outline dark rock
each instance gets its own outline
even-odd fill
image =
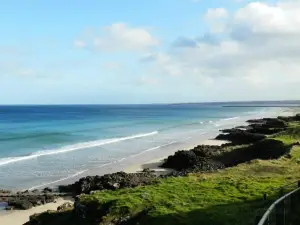
[[[34,206],[38,206],[47,203],[54,202],[58,195],[52,194],[39,194],[39,192],[34,192],[36,193],[30,192],[19,192],[15,193],[10,193],[5,196],[0,196],[0,201],[7,202],[8,206],[12,206],[16,209],[26,209],[30,208]]]
[[[255,159],[269,160],[270,159],[276,159],[289,153],[289,152],[292,147],[292,145],[286,145],[282,142],[277,140],[271,139],[266,139],[261,141],[260,141],[248,146],[244,147],[239,147],[229,152],[225,152],[221,155],[216,158],[216,160],[222,163],[227,167],[235,166],[241,163],[248,162]]]
[[[47,187],[43,189],[43,193],[52,193],[53,191],[51,188]]]
[[[224,165],[211,159],[203,157],[200,157],[195,154],[194,150],[189,150],[191,151],[178,151],[173,155],[168,157],[167,159],[162,166],[164,168],[171,168],[181,172],[180,173],[176,173],[176,172],[171,173],[171,176],[185,175],[188,173],[196,172],[213,171],[224,168]],[[201,153],[202,154],[200,150],[199,153]]]
[[[146,168],[141,171],[144,173],[152,173],[156,171],[149,169],[151,168]]]
[[[202,145],[198,145],[200,146],[196,146],[194,149],[190,150],[192,151],[197,155],[195,156],[202,157],[213,157],[217,155],[219,155],[223,148],[224,147],[218,146]]]
[[[78,181],[73,184],[65,186],[60,186],[59,189],[62,192],[70,192],[74,194],[72,195],[77,195],[83,193],[89,193],[95,190],[113,190],[121,188],[125,188],[134,187],[141,185],[151,184],[156,181],[156,176],[153,172],[149,170],[143,171],[145,172],[128,174],[124,172],[120,172],[111,174],[107,174],[102,176],[90,176],[82,178]]]
[[[225,140],[233,142],[235,144],[247,144],[259,141],[266,138],[266,136],[262,134],[251,133],[247,131],[239,130],[233,130],[232,132],[225,134],[221,134],[216,137],[217,140]]]
[[[5,210],[10,211],[10,210],[14,210],[14,207],[12,206],[7,206],[5,209]]]
[[[252,119],[245,121],[251,124],[256,123],[257,124],[261,124],[265,123],[264,119]]]
[[[11,194],[13,192],[9,190],[4,190],[0,189],[0,194]]]
[[[67,202],[63,204],[59,206],[58,205],[57,211],[65,211],[67,209],[73,208],[73,204],[68,202]]]
[[[254,125],[251,125],[251,129],[248,130],[248,132],[253,133],[268,135],[275,134],[286,130],[288,128],[273,128],[267,127],[263,125],[256,124],[252,124]]]
[[[8,202],[8,204],[9,206],[14,208],[15,209],[25,210],[29,209],[33,207],[33,205],[30,201],[26,200],[18,199],[14,199],[16,200],[12,200]]]
[[[251,120],[246,121],[251,124],[259,124],[265,127],[266,128],[286,128],[288,126],[287,122],[279,118],[265,118],[261,119],[257,119]]]
[[[300,146],[300,141],[293,143],[294,146]]]
[[[281,116],[277,118],[285,121],[288,122],[300,121],[300,114],[296,114],[295,116],[289,116],[285,117]]]
[[[161,167],[166,168],[172,168],[177,170],[181,170],[191,168],[198,164],[199,161],[197,155],[192,151],[178,151],[173,155],[168,157],[166,161],[163,163]]]

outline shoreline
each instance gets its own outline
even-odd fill
[[[167,158],[170,156],[169,154],[162,157],[150,160],[147,162],[143,164],[136,164],[129,167],[125,168],[124,172],[129,173],[136,173],[140,172],[144,169],[148,169],[155,171],[155,173],[157,176],[162,175],[166,175],[171,172],[175,170],[171,169],[163,168],[160,167],[166,158]],[[220,146],[223,144],[228,143],[228,141],[217,140],[211,139],[206,139],[208,140],[201,141],[196,145],[191,145],[180,150],[190,151],[188,150],[190,150],[199,145],[205,145]],[[176,153],[174,152],[179,151],[177,150],[173,152]]]
[[[22,225],[27,222],[28,222],[31,215],[45,212],[49,210],[56,210],[58,206],[59,206],[65,203],[74,203],[74,198],[58,198],[55,202],[51,203],[47,203],[43,205],[34,207],[30,209],[26,210],[10,210],[12,211],[3,210],[3,214],[0,210],[0,224],[18,225]],[[169,154],[163,157],[150,160],[145,163],[141,164],[136,164],[131,166],[124,169],[123,172],[128,173],[139,173],[144,169],[149,168],[150,170],[154,170],[156,175],[158,176],[162,175],[166,175],[171,172],[176,170],[161,168],[160,166],[163,162],[169,155]],[[197,144],[200,145],[214,145],[219,146],[225,143],[229,142],[225,141],[210,139],[206,139],[208,140],[201,141]],[[188,151],[198,145],[193,145],[189,145],[182,149]],[[174,149],[174,154],[179,149]]]
[[[65,176],[57,177],[57,179],[50,180],[46,180],[43,182],[32,182],[32,184],[22,184],[22,186],[16,185],[13,186],[9,185],[3,185],[0,189],[11,190],[15,192],[28,190],[41,189],[45,187],[56,188],[60,185],[66,185],[76,181],[82,177],[91,176],[102,175],[125,170],[133,164],[143,164],[147,162],[174,154],[177,150],[186,148],[187,146],[192,148],[198,145],[202,142],[209,139],[214,139],[219,134],[219,130],[241,125],[244,125],[246,120],[265,117],[289,116],[294,114],[296,110],[291,108],[283,108],[279,111],[258,112],[257,114],[246,115],[222,119],[220,120],[210,124],[214,125],[208,128],[204,127],[204,130],[200,129],[197,134],[191,133],[187,138],[181,139],[178,137],[165,144],[157,144],[157,146],[143,149],[143,145],[138,147],[142,150],[113,160],[109,160],[103,164],[97,165],[87,166],[83,168],[80,168],[72,173]]]
[[[7,225],[22,225],[27,222],[28,222],[31,215],[40,213],[45,212],[49,210],[54,210],[56,211],[58,207],[65,203],[69,203],[73,204],[74,200],[67,198],[60,198],[55,201],[56,202],[44,204],[46,205],[37,206],[27,210],[18,210],[6,211],[6,213],[0,213],[0,224]]]
[[[26,210],[17,210],[9,211],[4,214],[0,213],[0,224],[18,225],[22,225],[28,221],[30,216],[37,213],[41,213],[50,210],[56,210],[58,206],[62,205],[64,203],[69,202],[71,203],[75,201],[63,199],[59,198],[55,203],[49,203]],[[180,149],[174,147],[171,152],[167,152],[163,157],[155,158],[151,160],[146,161],[146,163],[137,163],[130,166],[124,168],[122,171],[128,173],[136,173],[140,172],[144,169],[148,168],[155,171],[156,175],[164,175],[175,170],[161,168],[159,167],[167,157],[173,154]],[[207,139],[202,141],[198,141],[197,143],[191,144],[183,148],[182,150],[190,150],[195,147],[199,145],[221,145],[229,141],[223,141],[212,139]],[[289,116],[295,114],[295,112],[285,112],[284,114]]]

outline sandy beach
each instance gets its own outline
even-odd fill
[[[47,204],[31,208],[32,209],[25,210],[21,210],[9,212],[7,214],[1,215],[0,216],[0,224],[3,225],[22,225],[27,222],[29,221],[29,217],[34,214],[40,213],[44,212],[48,210],[56,210],[58,206],[68,202],[70,203],[74,202],[70,199],[64,199],[60,198],[62,199],[56,199],[58,200],[54,203],[47,203]]]

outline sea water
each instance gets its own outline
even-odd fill
[[[267,107],[270,103],[216,103],[149,105],[71,105],[49,106],[0,106],[0,189],[16,189],[39,188],[46,186],[55,185],[77,179],[83,176],[115,172],[133,164],[137,164],[155,157],[164,156],[175,149],[179,149],[190,143],[214,137],[220,129],[238,124],[243,124],[246,119],[267,116],[275,116],[286,109],[289,105],[283,102],[277,104],[282,107]],[[247,107],[223,107],[227,105],[236,106],[242,105]]]

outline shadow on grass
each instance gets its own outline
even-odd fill
[[[149,209],[142,212],[137,215],[129,220],[120,223],[120,225],[150,225],[154,224],[165,225],[192,225],[196,224],[211,225],[254,225],[256,221],[256,216],[261,217],[272,201],[266,201],[259,200],[255,201],[251,201],[239,203],[233,203],[229,204],[217,205],[210,207],[183,212],[165,215],[151,215],[155,210],[155,208]]]
[[[229,152],[227,152],[218,157],[217,160],[218,160],[224,164],[225,166],[230,167],[238,165],[238,164],[248,162],[255,159],[260,159],[264,160],[277,159],[283,156],[288,154],[291,150],[293,146],[293,144],[288,145],[280,141],[272,139],[265,139],[250,146],[237,148]]]
[[[164,215],[156,215],[156,206],[146,209],[132,217],[115,218],[114,222],[102,223],[100,218],[110,211],[108,208],[99,206],[99,202],[97,208],[93,213],[93,215],[89,214],[88,218],[81,218],[72,211],[56,212],[48,212],[38,215],[32,216],[30,222],[26,223],[26,225],[90,225],[108,224],[129,225],[190,225],[198,224],[209,225],[254,225],[256,215],[262,215],[263,213],[273,200],[265,201],[259,199],[257,200],[231,203],[229,204],[217,205],[205,208],[189,210],[187,205],[187,211]],[[102,210],[105,208],[105,212]]]

